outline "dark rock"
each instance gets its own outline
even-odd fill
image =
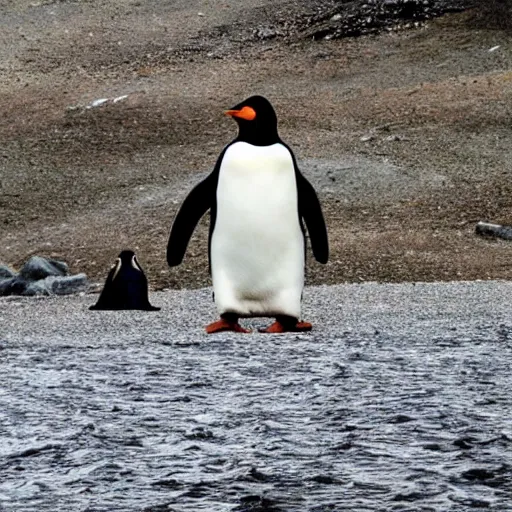
[[[66,295],[83,292],[88,289],[88,282],[85,274],[79,274],[74,276],[49,276],[43,279],[28,283],[23,295],[28,296],[32,296],[41,295],[45,296],[52,295]]]
[[[69,273],[69,268],[67,264],[65,262],[57,260],[51,259],[47,259],[47,260],[52,266],[61,271],[63,275],[68,275]]]
[[[4,265],[0,266],[0,296],[20,295],[25,296],[31,296],[66,295],[88,291],[89,284],[85,274],[80,274],[73,276],[68,276],[69,270],[67,264],[63,262],[38,256],[32,256],[24,265],[21,270],[17,275]]]
[[[51,281],[55,278],[53,277],[46,277],[48,278],[37,280],[38,281],[27,282],[25,289],[18,295],[29,296],[49,296],[50,294]]]
[[[12,282],[14,280],[11,278],[7,279],[0,279],[0,296],[6,296],[7,294],[7,290],[9,290]]]
[[[18,276],[16,276],[9,279],[0,280],[0,296],[23,295],[28,285],[28,282]]]
[[[57,295],[66,295],[88,291],[87,290],[89,286],[87,276],[83,273],[72,276],[54,278],[52,285],[52,292]]]
[[[10,278],[15,276],[16,274],[13,270],[8,267],[4,265],[0,265],[0,279],[5,278]]]
[[[475,233],[483,237],[490,237],[499,238],[507,240],[512,240],[512,226],[507,226],[479,221],[475,228]]]
[[[33,256],[25,263],[20,272],[19,275],[26,280],[31,281],[36,281],[51,276],[64,276],[68,274],[68,266],[63,262],[58,261],[37,256]]]
[[[473,6],[473,0],[384,0],[361,2],[349,2],[342,0],[334,4],[334,8],[321,11],[307,20],[297,20],[298,31],[304,38],[318,40],[357,36],[374,33],[384,30],[391,30],[395,28],[411,28],[426,20],[451,12],[463,11]]]

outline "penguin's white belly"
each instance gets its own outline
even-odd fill
[[[287,315],[300,318],[300,307],[304,278],[304,239],[299,220],[296,178],[292,157],[287,148],[280,144],[262,147],[238,142],[228,148],[221,163],[217,192],[217,214],[211,242],[211,263],[215,302],[220,314],[232,312],[242,316],[264,316]]]

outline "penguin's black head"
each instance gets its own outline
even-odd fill
[[[253,96],[240,103],[225,112],[225,114],[234,118],[239,127],[239,134],[236,140],[246,142],[253,145],[262,146],[270,145],[281,141],[277,131],[277,116],[270,102],[262,96]]]
[[[134,252],[130,250],[124,250],[119,254],[118,258],[122,261],[123,264],[129,264],[135,256]]]
[[[137,271],[142,272],[142,270],[137,260],[136,256],[134,252],[130,250],[123,250],[119,255],[117,259],[115,267],[116,269],[114,276],[114,278],[122,267],[126,269],[130,267]]]

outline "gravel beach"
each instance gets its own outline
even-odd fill
[[[6,298],[0,300],[0,370],[3,378],[0,393],[0,510],[7,512],[59,511],[220,511],[431,511],[508,510],[511,504],[512,424],[510,361],[512,354],[511,283],[483,282],[336,285],[305,288],[304,317],[315,325],[313,333],[297,335],[231,334],[204,335],[203,326],[215,317],[210,289],[159,292],[151,294],[151,303],[162,308],[160,312],[91,312],[86,308],[95,301],[92,295],[48,299]],[[257,327],[266,322],[252,319],[245,324]]]
[[[348,333],[371,334],[376,330],[406,337],[412,334],[419,335],[428,329],[428,336],[437,336],[454,328],[466,330],[468,335],[474,334],[476,326],[506,324],[510,321],[510,298],[512,283],[506,281],[382,284],[374,283],[305,287],[303,306],[303,317],[314,324],[314,331],[308,339],[324,339],[327,344],[330,338]],[[146,340],[160,343],[205,342],[222,339],[225,335],[207,336],[203,331],[203,326],[218,316],[212,298],[212,288],[197,290],[174,290],[150,293],[150,303],[163,308],[160,312],[148,313],[135,311],[113,312],[91,312],[86,308],[97,301],[97,295],[91,294],[78,296],[33,298],[11,297],[0,299],[1,340],[9,346],[29,346],[32,338],[50,346],[54,342],[68,342],[72,344],[102,345],[109,340],[120,346]],[[266,339],[293,340],[296,334],[275,338],[254,333],[245,337],[234,337],[252,344]],[[244,324],[259,327],[265,324],[264,320],[241,320]]]

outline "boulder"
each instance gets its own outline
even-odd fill
[[[31,296],[49,296],[52,282],[55,278],[54,276],[50,276],[39,280],[30,282],[26,281],[26,285],[22,292],[16,295]]]
[[[0,296],[7,296],[12,294],[13,285],[16,279],[15,277],[10,277],[12,278],[4,278],[0,279]]]
[[[29,284],[29,282],[18,276],[5,280],[0,281],[0,296],[19,295],[24,295],[27,288]]]
[[[68,275],[69,271],[67,264],[63,262],[38,256],[33,256],[24,264],[20,272],[17,274],[6,266],[0,264],[0,296],[18,295],[29,296],[68,295],[87,291],[89,285],[86,274]]]
[[[479,221],[475,228],[475,233],[483,237],[490,237],[499,238],[507,240],[512,240],[512,226],[509,226]]]
[[[89,283],[86,274],[81,273],[76,275],[56,278],[52,281],[51,288],[52,292],[57,295],[66,295],[84,292],[88,291]]]
[[[51,276],[64,276],[68,274],[68,267],[66,263],[51,259],[47,259],[39,256],[33,256],[23,266],[19,273],[19,276],[29,281],[36,281]]]
[[[0,263],[0,280],[14,277],[16,274],[14,271],[5,265],[1,265]]]

